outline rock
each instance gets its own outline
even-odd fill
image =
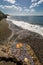
[[[7,18],[7,14],[6,16],[3,12],[0,11],[0,20],[4,18]]]
[[[37,38],[40,39],[38,38],[43,38],[42,36],[36,33],[28,31],[29,30],[22,30],[16,33],[17,37],[15,40],[15,41],[19,41],[23,42],[21,41],[26,42],[30,40],[28,39],[33,39],[33,40]]]

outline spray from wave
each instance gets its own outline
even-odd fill
[[[12,21],[12,23],[24,29],[30,30],[30,31],[38,33],[42,35],[43,37],[43,27],[39,25],[36,25],[32,24],[22,21],[18,21],[10,19],[10,17],[8,17],[7,20]]]

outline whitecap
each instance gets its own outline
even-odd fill
[[[38,33],[42,35],[43,37],[43,27],[39,25],[36,25],[32,24],[22,21],[18,21],[10,19],[10,17],[9,17],[6,19],[12,21],[12,23],[24,29],[30,30],[30,31]]]

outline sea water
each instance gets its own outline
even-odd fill
[[[12,23],[24,29],[30,30],[30,31],[38,33],[42,35],[43,37],[43,16],[8,16],[7,20],[13,21],[12,22]]]

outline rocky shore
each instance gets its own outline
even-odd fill
[[[39,61],[36,55],[32,49],[28,44],[25,44],[25,43],[17,43],[17,44],[20,44],[21,47],[20,48],[18,46],[16,47],[15,44],[12,45],[12,43],[11,42],[8,42],[8,43],[2,46],[2,45],[0,46],[0,63],[1,61],[6,61],[4,63],[6,63],[10,61],[10,63],[14,62],[14,65],[19,65],[20,64],[20,65],[25,65],[26,64],[26,65],[41,65],[41,63]],[[25,60],[26,58],[27,60]],[[13,42],[16,43],[16,42]],[[13,64],[10,64],[13,65]],[[23,44],[21,45],[21,44]],[[12,50],[12,49],[14,49]],[[23,46],[22,45],[23,45]],[[18,49],[19,48],[19,49]],[[6,64],[5,65],[6,65]]]
[[[3,12],[0,11],[0,20],[5,19],[3,18],[7,18],[7,14],[6,16]]]
[[[15,56],[13,56],[13,54],[11,53],[11,49],[10,48],[13,48],[12,46],[15,46],[15,44],[19,43],[18,44],[21,42],[23,45],[25,44],[30,47],[30,48],[29,47],[30,51],[27,51],[32,54],[33,53],[33,56],[32,57],[34,58],[34,54],[36,58],[32,60],[36,60],[34,62],[36,62],[36,64],[35,65],[43,65],[43,36],[39,35],[39,34],[27,30],[25,30],[13,24],[11,21],[6,21],[9,24],[9,28],[12,32],[11,36],[8,37],[6,42],[1,45],[0,45],[0,61],[2,61],[3,62],[2,65],[5,63],[5,65],[8,65],[6,64],[7,62],[6,61],[8,61],[9,62],[9,65],[19,65],[19,64],[17,64],[18,63],[18,59]],[[21,60],[19,60],[20,62],[19,63],[23,62]],[[9,60],[11,61],[9,62]],[[17,42],[15,43],[15,42]],[[13,63],[13,62],[15,62]],[[37,63],[39,63],[37,64]],[[27,47],[28,48],[28,47]],[[30,49],[31,48],[31,49]],[[15,60],[14,60],[15,59]],[[3,61],[4,61],[4,62]],[[20,65],[21,65],[21,64]],[[22,65],[23,65],[23,64]]]
[[[9,41],[13,42],[13,44],[16,40],[16,42],[20,42],[30,45],[34,51],[40,62],[43,64],[43,36],[42,36],[39,34],[26,30],[23,29],[15,25],[11,22],[8,22],[9,25],[10,23],[10,28],[12,31],[13,36],[10,37]]]

